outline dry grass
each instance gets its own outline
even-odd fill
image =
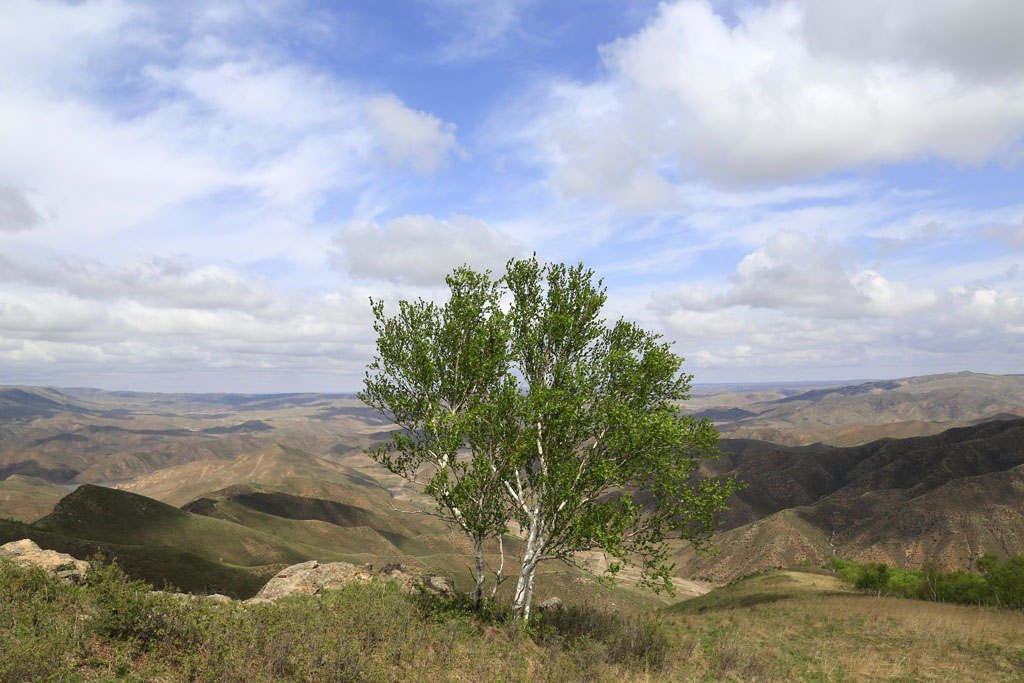
[[[1024,614],[1018,612],[890,598],[878,598],[852,592],[838,580],[827,577],[787,572],[775,572],[750,579],[673,609],[684,642],[688,639],[694,654],[677,672],[690,679],[780,681],[797,680],[1012,681],[1024,679]]]

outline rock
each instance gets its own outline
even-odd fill
[[[424,592],[446,597],[455,595],[454,583],[448,578],[426,574],[411,574],[403,570],[402,565],[390,564],[375,573],[371,565],[359,566],[345,562],[338,562],[322,564],[313,560],[285,568],[271,579],[254,597],[247,600],[247,604],[259,604],[297,595],[315,595],[356,583],[367,583],[374,580],[394,581],[401,590],[408,592]]]
[[[557,597],[552,597],[538,604],[537,608],[541,611],[555,610],[555,611],[563,609],[563,603],[561,599]]]
[[[38,567],[70,583],[77,584],[84,584],[89,565],[87,561],[75,559],[71,555],[50,550],[43,550],[30,539],[23,539],[0,546],[0,558],[9,560],[24,568]]]
[[[148,592],[152,595],[157,596],[165,595],[180,601],[192,600],[205,601],[210,601],[218,603],[231,603],[235,601],[228,596],[221,594],[203,594],[181,593],[174,592],[172,593],[156,590]]]

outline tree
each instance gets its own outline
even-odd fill
[[[384,319],[381,304],[374,304],[379,355],[368,371],[363,399],[391,417],[405,430],[392,436],[393,457],[381,446],[373,455],[393,471],[408,476],[427,463],[435,469],[427,488],[444,512],[482,548],[482,540],[513,528],[524,540],[512,610],[517,619],[529,617],[537,566],[548,559],[574,563],[577,553],[600,548],[610,557],[605,574],[612,579],[626,561],[639,563],[646,586],[670,589],[667,537],[675,534],[703,550],[709,548],[715,520],[737,485],[729,478],[690,481],[700,458],[713,457],[718,435],[711,422],[680,414],[677,403],[687,399],[691,377],[680,373],[682,359],[655,335],[621,319],[609,327],[599,316],[607,292],[584,266],[542,265],[535,258],[508,262],[506,276],[496,281],[463,267],[447,280],[453,296],[446,306],[403,302],[397,318]],[[473,369],[460,369],[459,357]]]
[[[429,469],[424,491],[436,499],[440,516],[458,526],[472,542],[474,554],[474,608],[480,608],[486,576],[484,542],[507,531],[500,477],[492,464],[502,456],[499,431],[483,429],[496,411],[508,409],[516,389],[507,374],[507,324],[499,305],[500,289],[487,273],[480,274],[461,267],[446,279],[451,292],[450,301],[440,307],[428,301],[400,302],[399,314],[388,319],[381,301],[371,301],[377,336],[377,355],[368,368],[360,398],[402,429],[391,433],[391,439],[368,453],[390,471],[416,482],[425,466]],[[458,456],[468,445],[472,454],[469,460]]]
[[[627,560],[639,561],[646,586],[670,589],[667,535],[674,532],[702,550],[709,546],[715,519],[736,487],[732,479],[705,479],[692,486],[690,479],[701,457],[712,456],[718,436],[711,422],[681,415],[677,403],[687,399],[691,377],[680,373],[682,359],[655,335],[621,319],[609,328],[599,316],[607,292],[584,266],[540,265],[535,258],[509,263],[506,282],[512,298],[509,316],[513,367],[522,381],[520,409],[521,443],[504,484],[526,543],[513,602],[515,616],[529,617],[536,568],[540,562],[555,559],[573,563],[576,553],[599,548],[612,557],[606,571],[612,578]],[[635,499],[634,492],[642,492],[645,501]]]

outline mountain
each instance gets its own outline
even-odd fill
[[[14,474],[40,478],[56,483],[105,483],[122,481],[164,468],[196,461],[227,459],[280,442],[336,461],[348,457],[387,437],[388,425],[378,414],[350,394],[318,394],[243,395],[237,394],[164,394],[39,387],[0,387],[0,480]]]
[[[196,593],[219,593],[243,599],[253,596],[271,576],[286,565],[280,564],[251,567],[241,567],[218,562],[184,550],[167,546],[146,546],[134,544],[119,544],[79,538],[45,531],[28,524],[0,519],[0,544],[29,538],[42,548],[69,554],[77,558],[89,559],[99,556],[108,561],[115,561],[131,578],[144,580],[157,587],[162,587],[168,582],[180,590]]]
[[[340,496],[348,501],[366,505],[372,497],[377,505],[381,500],[390,498],[388,491],[372,477],[354,468],[334,463],[297,449],[275,444],[242,455],[233,460],[204,460],[159,470],[118,485],[120,489],[138,493],[178,507],[209,492],[242,484],[260,484],[273,485],[283,491],[309,497],[322,497],[330,499]]]
[[[802,445],[820,442],[841,446],[858,445],[882,438],[901,438],[937,434],[948,429],[999,418],[1024,417],[1024,375],[991,375],[967,372],[959,372],[796,391],[781,386],[775,391],[711,391],[696,392],[686,407],[696,415],[713,419],[724,437],[748,438],[788,445]]]
[[[863,562],[882,561],[898,567],[917,568],[930,559],[948,568],[968,568],[973,560],[988,551],[1004,556],[1024,553],[1024,478],[1024,418],[948,430],[936,436],[882,440],[851,448],[790,448],[745,441],[722,441],[723,455],[705,474],[729,472],[749,485],[734,497],[716,540],[721,552],[715,557],[697,557],[689,547],[678,551],[676,559],[685,574],[727,580],[773,566],[792,566],[801,561],[820,563],[834,555]]]

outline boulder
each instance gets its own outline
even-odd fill
[[[546,600],[545,600],[537,605],[538,610],[543,611],[547,611],[551,610],[556,611],[563,609],[563,603],[561,599],[557,597],[552,597]]]
[[[285,568],[271,579],[254,597],[246,601],[251,604],[269,602],[296,595],[315,595],[356,583],[367,583],[374,580],[394,581],[401,590],[408,592],[424,592],[446,597],[455,595],[454,583],[449,578],[426,574],[412,574],[405,571],[399,564],[390,564],[375,572],[371,564],[360,566],[344,562],[322,563],[312,560]]]
[[[0,559],[6,559],[21,567],[27,568],[38,567],[68,582],[75,584],[85,584],[86,574],[90,566],[87,561],[75,559],[71,555],[50,550],[43,550],[30,539],[17,540],[0,546]]]

